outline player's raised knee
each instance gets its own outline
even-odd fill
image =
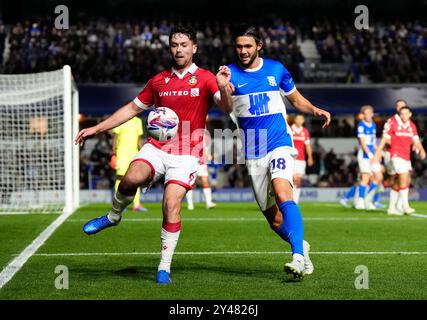
[[[181,202],[176,196],[170,195],[164,198],[163,202],[164,212],[169,215],[167,216],[175,215],[179,214],[180,210]]]

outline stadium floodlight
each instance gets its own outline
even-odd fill
[[[73,140],[78,131],[79,100],[77,88],[72,78],[71,69],[67,64],[62,69],[54,71],[30,74],[24,74],[0,75],[0,213],[20,213],[71,212],[77,208],[79,203],[79,147],[74,145]]]

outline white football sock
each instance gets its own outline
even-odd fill
[[[396,207],[397,202],[399,197],[399,192],[393,189],[391,189],[390,193],[389,208],[395,209]]]
[[[301,190],[301,188],[294,188],[293,191],[293,198],[295,203],[298,203],[299,201]]]
[[[181,230],[180,230],[176,232],[170,232],[162,228],[161,233],[161,258],[160,263],[158,269],[158,271],[163,270],[168,271],[166,272],[170,273],[170,268],[174,251],[178,241]]]
[[[194,206],[193,201],[193,190],[188,190],[190,191],[187,191],[186,195],[187,205],[188,207],[192,207]]]
[[[203,191],[206,203],[208,205],[212,204],[212,190],[209,186],[208,188],[203,188]]]
[[[401,189],[399,192],[399,199],[401,199],[402,207],[403,208],[408,208],[409,206],[408,195],[409,197],[409,188],[404,188],[406,189]]]
[[[109,212],[107,216],[110,221],[116,223],[120,221],[122,213],[127,206],[133,201],[134,197],[135,196],[128,196],[121,194],[118,190],[114,195],[113,199],[112,208],[110,212]]]

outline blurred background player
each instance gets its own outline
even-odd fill
[[[384,180],[383,184],[385,188],[391,188],[390,193],[390,197],[398,198],[399,189],[395,190],[393,189],[393,185],[397,184],[398,176],[392,164],[391,157],[389,149],[390,149],[390,145],[385,142],[385,149],[380,151],[383,151],[383,160],[385,168],[386,176]],[[398,99],[395,103],[396,114],[389,118],[385,124],[383,129],[382,136],[384,136],[384,133],[387,132],[392,124],[398,121],[399,117],[399,110],[403,107],[407,105],[406,100],[402,99]],[[397,206],[401,209],[401,205]]]
[[[116,193],[121,180],[124,176],[130,164],[142,146],[143,126],[141,118],[135,117],[112,130],[113,138],[113,154],[111,164],[116,171],[116,180],[114,188]],[[147,209],[140,204],[140,188],[138,188],[133,201],[133,211],[147,211]]]
[[[371,105],[366,105],[361,107],[360,111],[363,116],[363,120],[358,123],[357,130],[357,136],[359,140],[360,147],[357,156],[360,173],[360,181],[358,189],[358,198],[356,202],[355,208],[359,210],[367,209],[368,210],[372,210],[376,209],[372,202],[375,191],[382,180],[381,166],[378,160],[374,162],[371,161],[374,157],[377,148],[376,125],[373,119],[374,109]]]
[[[409,206],[409,189],[411,181],[410,173],[412,169],[410,156],[412,144],[422,160],[426,157],[425,151],[420,141],[415,124],[411,120],[412,112],[409,106],[404,106],[399,108],[399,116],[390,121],[385,129],[378,149],[375,155],[376,160],[380,159],[382,148],[388,143],[390,147],[389,149],[392,166],[398,177],[392,186],[392,191],[390,194],[390,200],[388,210],[388,214],[393,215],[397,215],[410,214],[416,211]],[[402,204],[398,205],[399,201]]]
[[[212,160],[212,156],[210,153],[210,138],[208,134],[205,134],[203,140],[203,157],[199,158],[201,162],[197,172],[197,176],[202,188],[206,204],[206,208],[209,209],[216,207],[216,203],[212,202],[212,190],[209,181],[209,173],[208,169],[207,162]],[[188,210],[194,210],[193,195],[193,190],[189,190],[186,195],[187,205]]]
[[[294,202],[298,204],[300,195],[301,189],[302,176],[304,176],[306,171],[306,166],[312,166],[313,164],[312,149],[310,143],[310,136],[308,130],[303,126],[305,119],[303,114],[297,114],[294,119],[294,122],[291,127],[292,131],[294,146],[297,150],[298,154],[295,161],[294,174],[293,178],[294,182]]]

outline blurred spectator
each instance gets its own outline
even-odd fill
[[[71,26],[69,30],[55,30],[52,20],[40,19],[32,22],[28,20],[14,24],[11,28],[9,41],[10,49],[6,63],[0,64],[0,71],[4,73],[25,73],[47,71],[57,69],[66,64],[71,65],[76,82],[133,82],[144,83],[151,77],[169,64],[169,53],[162,49],[168,45],[168,36],[174,21],[160,20],[148,24],[143,21],[136,23],[128,21],[122,22],[108,22],[104,19],[100,18],[87,23],[80,21]],[[202,67],[215,72],[219,66],[234,60],[234,51],[232,44],[231,32],[229,26],[215,21],[207,21],[197,25],[197,37],[199,41],[199,53],[196,63]],[[287,22],[276,20],[273,27],[263,28],[263,40],[266,44],[264,51],[270,57],[282,61],[297,78],[298,63],[305,60],[296,42],[297,34],[296,29]],[[0,41],[6,37],[2,33],[2,25],[0,21]],[[4,47],[0,43],[0,56],[3,55]]]

